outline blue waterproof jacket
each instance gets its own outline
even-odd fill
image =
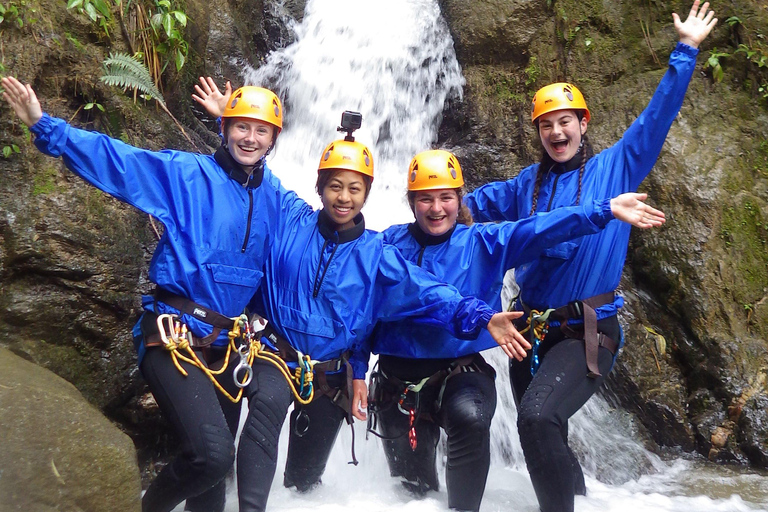
[[[669,59],[669,67],[647,107],[631,125],[617,143],[588,160],[584,172],[581,197],[581,203],[634,191],[651,170],[657,159],[669,129],[681,106],[695,66],[697,50],[679,42]],[[619,284],[628,244],[631,225],[617,222],[609,224],[600,234],[562,243],[548,250],[539,258],[516,269],[515,278],[520,286],[522,301],[530,307],[541,310],[563,306],[572,301],[584,299],[615,290]],[[467,196],[464,200],[477,221],[517,220],[529,216],[536,177],[540,163],[524,168],[514,179],[484,185]],[[575,204],[580,170],[556,166],[547,172],[541,183],[536,211],[546,211]],[[624,300],[618,296],[614,302],[596,309],[598,319],[614,315]]]
[[[386,241],[396,246],[407,260],[419,265],[444,281],[453,285],[464,295],[476,296],[497,309],[501,308],[500,292],[504,275],[507,269],[516,267],[539,256],[544,250],[561,242],[597,232],[606,226],[613,217],[609,199],[579,206],[560,208],[548,213],[543,213],[515,222],[504,222],[497,224],[475,224],[468,226],[461,224],[441,236],[434,236],[424,233],[416,223],[392,226],[383,232]],[[373,352],[405,358],[456,358],[498,346],[487,331],[482,332],[476,341],[471,343],[453,337],[447,332],[406,319],[399,322],[382,323],[374,335]]]
[[[314,211],[306,204],[296,204],[290,210],[285,227],[276,237],[272,252],[265,265],[265,282],[255,303],[255,309],[273,323],[273,327],[297,350],[317,361],[339,358],[344,351],[353,350],[350,362],[356,379],[363,379],[368,367],[370,335],[377,320],[393,321],[417,315],[422,323],[447,329],[457,337],[476,338],[496,311],[477,299],[464,297],[453,287],[437,281],[432,275],[405,260],[395,247],[385,243],[382,235],[365,229],[362,214],[358,215],[355,227],[336,233],[325,211]]]
[[[167,150],[156,152],[136,148],[102,134],[74,128],[62,120],[45,115],[29,130],[36,135],[35,145],[45,154],[62,157],[70,170],[101,190],[159,219],[166,228],[150,262],[149,277],[158,286],[229,317],[239,316],[262,282],[262,268],[272,241],[271,237],[282,217],[282,201],[291,199],[294,195],[285,191],[266,166],[249,176],[237,165],[226,150],[221,147],[214,156]],[[213,332],[211,326],[187,314],[181,318],[196,336],[203,337]],[[164,303],[155,303],[152,297],[144,297],[145,308],[160,313],[180,313]],[[216,344],[227,343],[226,331],[216,339]],[[140,335],[137,324],[133,334]]]

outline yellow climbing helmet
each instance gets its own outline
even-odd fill
[[[532,122],[535,122],[540,116],[554,111],[563,110],[583,110],[585,119],[589,121],[591,116],[586,104],[584,97],[577,87],[569,83],[560,82],[545,86],[538,90],[534,96],[532,102]]]
[[[452,153],[444,150],[431,150],[419,153],[413,158],[409,166],[408,181],[408,191],[444,189],[455,189],[463,186],[464,182],[461,168],[457,159]]]
[[[341,140],[336,140],[328,145],[323,152],[318,168],[318,172],[328,170],[348,170],[357,172],[368,176],[373,180],[373,174],[374,166],[372,156],[370,150],[363,144],[355,141]]]
[[[276,127],[278,135],[282,129],[282,121],[283,115],[281,102],[277,96],[271,91],[264,88],[253,86],[244,86],[234,91],[225,108],[222,118],[230,118],[237,117],[254,119],[266,122]]]

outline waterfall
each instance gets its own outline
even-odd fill
[[[364,210],[367,226],[376,230],[413,219],[404,199],[406,170],[412,156],[434,144],[446,98],[462,94],[463,80],[447,27],[436,0],[308,0],[302,24],[295,24],[296,43],[272,53],[259,69],[245,72],[245,83],[267,86],[279,93],[285,104],[284,130],[269,164],[285,185],[316,207],[320,204],[314,189],[317,165],[324,146],[341,136],[336,131],[343,110],[360,111],[364,121],[355,138],[373,149],[376,174],[370,199]],[[595,396],[570,422],[570,440],[585,469],[589,497],[577,497],[576,510],[603,511],[735,511],[765,509],[768,497],[768,480],[748,472],[705,470],[693,462],[680,459],[667,462],[645,449],[635,433],[634,420],[625,412],[613,409],[601,398]],[[396,479],[390,478],[380,441],[374,437],[365,442],[365,425],[355,424],[359,467],[349,466],[351,440],[350,429],[343,426],[320,487],[304,495],[282,487],[282,473],[285,463],[288,429],[283,427],[278,465],[269,502],[269,510],[385,511],[446,511],[444,468],[440,468],[442,489],[419,500],[408,494]],[[530,512],[538,510],[517,435],[515,408],[508,383],[505,357],[499,348],[483,353],[497,370],[498,405],[492,428],[492,465],[482,507],[482,511],[507,510]],[[231,485],[226,510],[237,511],[237,498]]]

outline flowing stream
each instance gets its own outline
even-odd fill
[[[405,201],[405,177],[410,158],[419,151],[432,148],[445,100],[452,95],[461,95],[463,80],[446,23],[442,20],[436,0],[309,0],[303,22],[295,26],[296,43],[270,55],[264,65],[245,74],[246,83],[268,86],[285,98],[285,127],[270,164],[287,188],[293,189],[314,206],[320,205],[314,186],[320,154],[328,143],[342,136],[336,131],[343,110],[361,111],[364,125],[354,135],[373,150],[375,165],[373,189],[364,211],[368,228],[378,229],[413,220]],[[603,400],[596,396],[570,421],[571,444],[582,462],[587,480],[588,496],[576,498],[576,511],[737,511],[768,510],[768,477],[753,472],[723,467],[678,457],[661,457],[645,449],[634,429],[635,420],[623,411],[613,409]],[[350,428],[343,426],[320,487],[303,495],[281,486],[288,435],[287,421],[281,437],[280,458],[268,505],[274,511],[447,511],[445,487],[421,500],[409,495],[397,479],[390,477],[380,441],[373,437],[366,441],[364,424],[356,423],[358,466],[349,465],[351,438]],[[498,348],[485,353],[498,370],[499,401],[492,428],[492,466],[481,511],[538,511],[536,499],[526,470],[515,424],[516,413],[507,381],[505,357]],[[235,484],[230,486],[227,511],[237,511]],[[439,470],[444,485],[444,467]]]

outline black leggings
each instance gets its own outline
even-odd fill
[[[288,451],[284,479],[285,487],[295,487],[301,492],[307,492],[320,483],[331,451],[347,413],[327,395],[317,396],[309,405],[296,405],[290,416],[290,431]],[[326,374],[328,385],[334,389],[346,389],[346,372],[332,374]]]
[[[439,488],[436,465],[436,449],[440,434],[440,427],[445,429],[447,436],[447,456],[446,479],[449,508],[478,511],[483,496],[490,463],[490,424],[496,408],[496,393],[494,376],[491,372],[475,371],[458,373],[447,379],[440,409],[432,406],[437,401],[440,384],[422,391],[422,411],[431,413],[427,417],[421,416],[416,423],[417,450],[411,450],[408,434],[409,417],[400,411],[395,404],[385,407],[378,415],[382,435],[396,438],[383,441],[385,451],[391,475],[401,477],[414,484],[407,487],[419,494]],[[384,372],[391,375],[391,370],[381,367]]]
[[[543,341],[539,350],[541,364],[535,376],[531,376],[530,354],[521,362],[510,360],[510,379],[518,410],[518,428],[527,466],[542,512],[571,512],[574,508],[574,495],[586,493],[581,466],[568,445],[568,420],[598,389],[611,369],[615,357],[607,348],[599,347],[598,366],[602,376],[594,379],[587,376],[587,371],[584,340],[567,338],[558,328],[553,328]],[[598,330],[618,342],[621,334],[616,315],[598,322]]]
[[[224,509],[225,489],[224,480],[235,459],[234,437],[237,427],[240,404],[234,404],[217,391],[211,381],[200,369],[181,361],[181,366],[188,372],[187,376],[182,375],[174,365],[170,353],[162,347],[147,348],[140,369],[163,415],[172,427],[180,443],[180,452],[160,473],[147,490],[142,500],[142,512],[169,512],[186,499],[187,510],[198,512],[220,512]],[[219,382],[231,393],[237,393],[231,371],[237,361],[232,357],[230,368],[218,377]]]
[[[253,379],[247,388],[248,414],[241,433],[238,447],[237,472],[239,512],[260,512],[265,510],[270,489],[276,468],[279,436],[287,411],[292,401],[292,394],[287,380],[275,366],[256,359],[253,365]]]

